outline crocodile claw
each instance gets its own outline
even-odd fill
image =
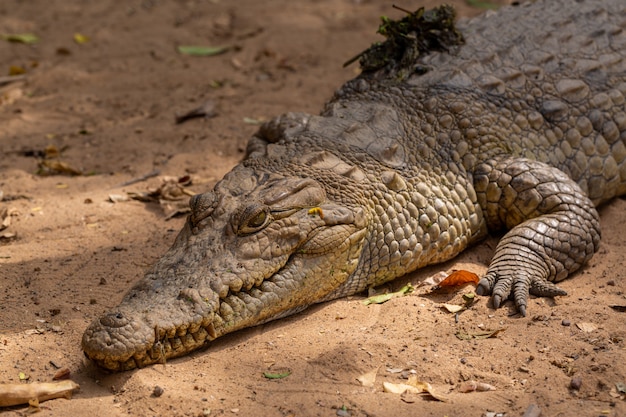
[[[499,308],[504,300],[511,299],[514,301],[516,308],[521,315],[525,317],[526,315],[529,294],[542,297],[551,297],[567,295],[567,292],[555,285],[555,284],[540,277],[530,276],[521,272],[516,275],[499,276],[493,271],[489,271],[480,281],[476,289],[477,295],[492,295],[492,302],[495,309]]]

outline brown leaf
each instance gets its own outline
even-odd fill
[[[449,400],[446,396],[435,391],[431,384],[427,382],[418,380],[417,375],[414,374],[409,376],[408,380],[408,384],[415,387],[419,389],[423,392],[428,393],[430,396],[439,401],[446,402]]]
[[[598,329],[598,326],[593,323],[585,322],[579,322],[581,323],[576,323],[576,327],[582,331],[588,333],[590,333]]]
[[[378,367],[360,376],[356,379],[361,383],[362,386],[367,387],[371,387],[374,385],[379,367]]]
[[[439,286],[444,287],[448,287],[459,286],[464,285],[470,283],[478,284],[479,280],[478,275],[469,271],[463,270],[458,270],[453,272],[445,279],[439,283]]]
[[[39,169],[37,174],[41,176],[54,175],[69,175],[73,176],[78,175],[82,175],[82,172],[72,167],[67,163],[56,160],[44,160],[39,162]]]

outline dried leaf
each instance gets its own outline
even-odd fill
[[[427,393],[432,397],[438,401],[447,402],[449,399],[445,396],[436,392],[433,388],[430,383],[418,380],[417,375],[410,375],[408,379],[408,384],[420,390],[423,392]]]
[[[249,117],[244,117],[243,119],[244,123],[252,125],[259,125],[263,123],[263,120],[251,118]]]
[[[458,391],[462,393],[472,392],[477,391],[477,392],[486,391],[492,391],[497,389],[493,386],[486,383],[470,380],[468,381],[463,381],[459,386]]]
[[[470,283],[478,284],[479,278],[477,274],[464,270],[456,270],[458,271],[453,271],[450,275],[438,284],[439,286],[444,287],[448,287],[459,286],[464,285]]]
[[[114,203],[125,202],[129,201],[130,197],[128,195],[120,194],[109,194],[108,198],[110,199],[108,200]]]
[[[367,387],[371,387],[374,385],[379,367],[377,367],[371,371],[357,377],[357,379],[361,384],[362,386]]]
[[[38,412],[41,411],[39,401],[37,398],[32,398],[34,399],[30,399],[28,402],[29,407],[26,413],[27,414],[33,414]]]
[[[4,34],[0,35],[4,40],[11,42],[28,44],[32,44],[38,42],[39,38],[35,35],[31,33],[22,33],[20,34]]]
[[[582,322],[580,323],[576,323],[576,327],[577,327],[582,331],[588,333],[592,332],[598,329],[598,326],[592,323],[586,322]]]
[[[82,174],[82,172],[72,167],[68,164],[60,161],[52,160],[44,160],[39,162],[39,169],[37,174],[41,176],[62,174],[67,175],[71,175],[73,176]]]
[[[383,391],[389,393],[396,394],[400,395],[405,393],[405,392],[417,394],[422,393],[423,391],[411,385],[402,383],[397,384],[388,382],[383,382]]]
[[[178,52],[185,55],[196,56],[213,56],[221,54],[227,51],[230,47],[226,46],[213,47],[207,46],[178,46],[177,48]]]
[[[84,44],[88,42],[89,42],[90,38],[87,36],[79,33],[75,33],[73,36],[74,41],[78,44]]]
[[[21,66],[11,65],[9,68],[9,76],[13,76],[25,74],[26,73],[26,69],[25,68]]]
[[[161,200],[175,201],[186,200],[191,196],[196,194],[184,188],[184,186],[179,180],[179,178],[173,177],[164,177],[162,183],[158,189],[154,190],[151,194]]]
[[[287,370],[283,372],[274,372],[276,373],[268,372],[264,372],[262,376],[268,379],[282,379],[287,377],[292,374],[290,370]]]
[[[409,283],[398,291],[390,293],[383,294],[377,295],[370,297],[363,301],[363,305],[376,304],[381,304],[393,298],[409,294],[414,291],[414,287]]]
[[[156,201],[155,200],[155,199],[150,193],[142,192],[138,193],[132,192],[127,192],[128,195],[131,199],[147,203]]]
[[[10,232],[3,232],[5,233],[0,234],[0,239],[4,239],[9,240],[14,238],[18,235],[16,233]]]
[[[22,383],[16,384],[0,384],[0,407],[4,407],[28,403],[31,399],[36,399],[40,402],[55,398],[65,397],[69,399],[75,389],[79,389],[79,385],[70,380],[65,380],[61,381],[48,383],[34,383],[26,384]]]
[[[463,340],[481,339],[485,339],[495,337],[501,332],[505,330],[505,328],[502,328],[491,331],[488,331],[472,333],[464,333],[459,331],[455,335],[458,339]]]
[[[441,307],[445,309],[450,313],[456,313],[461,311],[465,309],[467,307],[453,304],[443,303],[442,302]]]

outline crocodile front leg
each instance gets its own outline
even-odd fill
[[[522,158],[503,157],[490,160],[480,165],[474,173],[474,186],[490,230],[510,229],[497,246],[495,254],[486,274],[479,283],[477,293],[481,295],[492,294],[493,306],[497,309],[503,300],[512,297],[518,310],[525,317],[528,295],[549,296],[566,295],[565,291],[557,287],[554,283],[562,280],[585,264],[597,250],[600,240],[599,216],[592,202],[575,182],[560,170],[543,163]]]

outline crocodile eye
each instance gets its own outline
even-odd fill
[[[263,229],[271,221],[271,217],[268,207],[260,207],[251,207],[244,211],[243,215],[241,217],[241,221],[237,228],[237,234],[242,235],[253,233]]]
[[[262,211],[249,220],[247,226],[253,228],[257,228],[262,226],[265,222],[267,218],[267,214],[263,211]]]

